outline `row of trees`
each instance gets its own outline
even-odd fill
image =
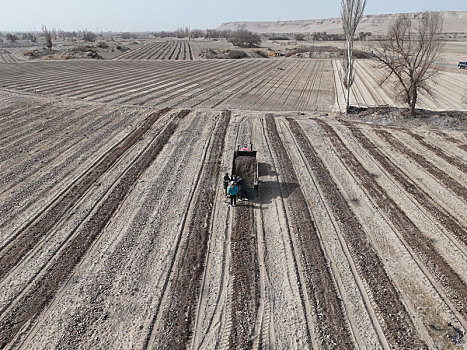
[[[389,83],[393,84],[392,90],[398,98],[408,105],[410,114],[414,115],[419,91],[424,91],[432,95],[432,89],[429,81],[433,79],[440,70],[434,63],[439,60],[442,44],[438,37],[442,31],[443,23],[441,15],[437,13],[425,12],[417,24],[407,15],[400,15],[396,21],[390,26],[387,37],[379,42],[379,46],[372,51],[371,56],[386,73],[380,84]],[[346,89],[346,113],[349,113],[351,87],[354,83],[353,46],[357,27],[363,15],[368,0],[341,0],[341,15],[346,44],[346,52],[343,66],[345,71],[343,82]],[[359,36],[361,40],[365,33],[361,32]]]

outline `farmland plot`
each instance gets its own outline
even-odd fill
[[[193,60],[194,58],[193,52],[190,43],[185,41],[169,41],[165,42],[161,42],[149,43],[141,47],[124,53],[114,58],[114,60]]]
[[[351,105],[365,107],[383,106],[390,105],[388,106],[406,107],[406,105],[394,96],[392,92],[393,87],[390,83],[386,83],[381,86],[379,85],[384,77],[383,71],[375,67],[375,63],[367,60],[357,60],[355,63],[355,82],[351,89]],[[440,111],[447,110],[467,110],[467,75],[453,72],[441,71],[436,80],[434,89],[434,95],[430,96],[422,92],[418,99],[417,108]],[[341,111],[345,109],[344,89],[342,77],[343,72],[341,62],[337,61],[333,61],[334,72],[335,76],[336,96],[335,109]]]
[[[392,128],[338,121],[311,113],[244,111],[123,106],[63,98],[54,103],[48,98],[3,91],[0,95],[1,155],[0,200],[0,345],[10,349],[37,348],[253,349],[458,348],[466,328],[467,281],[466,230],[467,192],[465,134],[454,131],[434,132],[424,129]],[[231,169],[233,148],[250,142],[258,152],[260,187],[257,196],[229,208],[223,193],[220,175]],[[282,81],[284,92],[269,92],[275,98],[293,93],[294,77],[300,75],[302,62],[290,61],[296,65]],[[77,64],[77,77],[83,73]],[[307,61],[310,66],[322,61]]]
[[[258,110],[328,110],[334,104],[334,93],[331,61],[321,60],[265,60],[225,61],[216,60],[212,61],[165,61],[145,62],[141,61],[75,62],[39,62],[32,64],[16,64],[0,66],[0,87],[13,90],[115,104],[128,104],[142,106],[185,108],[220,108]]]

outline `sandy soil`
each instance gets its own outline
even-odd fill
[[[141,56],[155,53],[155,46],[149,43],[138,59],[101,62],[53,62],[0,64],[0,349],[70,349],[74,348],[139,349],[458,349],[464,346],[467,327],[467,177],[467,143],[465,118],[445,126],[427,117],[423,125],[396,120],[389,125],[379,115],[355,113],[349,119],[329,111],[335,105],[338,65],[330,60],[291,59],[232,61],[147,61]],[[231,170],[235,148],[252,143],[257,152],[260,186],[257,194],[231,208],[223,193],[221,176]],[[359,61],[356,100],[370,104],[389,103],[388,91],[374,87],[377,76]],[[452,97],[456,88],[464,86],[464,75],[447,72],[438,88],[442,98],[428,106],[454,109],[466,106]]]

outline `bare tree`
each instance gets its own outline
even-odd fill
[[[429,82],[440,70],[433,64],[439,59],[443,43],[437,39],[437,35],[442,31],[443,23],[442,16],[438,13],[424,12],[416,26],[413,20],[407,15],[400,15],[389,30],[387,40],[380,41],[380,48],[376,48],[373,53],[374,57],[387,72],[381,84],[386,83],[393,75],[395,78],[395,90],[396,96],[401,96],[404,102],[408,104],[410,109],[410,114],[414,115],[419,91],[422,90],[432,95],[432,91]]]
[[[350,89],[353,83],[354,76],[353,71],[353,61],[352,57],[354,38],[357,27],[363,15],[364,10],[368,0],[341,0],[341,16],[346,44],[346,51],[344,57],[344,67],[345,77],[344,84],[347,90],[346,97],[346,113],[348,113],[350,105]]]
[[[44,25],[42,25],[42,30],[46,41],[46,45],[49,50],[51,49],[53,45],[52,40],[52,36],[51,32],[46,29],[48,28]]]

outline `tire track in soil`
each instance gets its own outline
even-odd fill
[[[389,344],[395,348],[405,348],[409,346],[420,349],[427,349],[427,346],[414,331],[414,326],[410,316],[400,298],[396,288],[387,274],[381,261],[362,228],[355,214],[351,209],[322,161],[319,157],[297,121],[287,118],[291,130],[303,152],[320,185],[338,223],[340,223],[340,228],[349,244],[349,249],[360,274],[369,287],[377,314],[380,320],[382,328]]]
[[[170,285],[163,293],[162,299],[167,296],[167,306],[160,306],[154,316],[143,348],[172,349],[185,349],[192,335],[192,327],[194,323],[200,285],[204,269],[204,265],[210,235],[210,231],[218,178],[224,146],[224,142],[231,115],[231,111],[223,111],[218,125],[213,132],[212,145],[204,165],[198,185],[199,190],[194,199],[197,209],[193,211],[192,217],[189,219],[188,226],[189,237],[184,241],[176,254],[175,263],[166,277],[174,275]]]
[[[450,155],[445,153],[442,149],[426,141],[423,136],[417,134],[409,130],[404,132],[409,135],[420,143],[420,144],[434,153],[439,157],[443,159],[463,172],[467,175],[467,166],[463,162],[456,158]]]
[[[374,132],[398,151],[402,154],[407,156],[413,160],[433,176],[440,181],[449,189],[465,201],[467,201],[467,189],[460,184],[447,174],[427,160],[425,157],[413,151],[405,146],[402,142],[398,140],[392,135],[388,131],[380,129],[379,127],[374,127]]]
[[[448,231],[450,232],[463,243],[467,246],[467,229],[464,227],[442,207],[427,193],[417,185],[398,167],[386,156],[382,153],[370,139],[364,135],[358,127],[352,126],[350,123],[344,122],[343,123],[352,133],[355,138],[365,149],[385,170],[389,174],[403,187],[405,191],[411,195],[428,212]]]
[[[259,289],[259,268],[257,251],[256,226],[254,220],[254,208],[253,204],[249,203],[245,205],[238,205],[234,210],[234,217],[231,238],[231,272],[233,279],[232,283],[233,287],[231,309],[232,325],[229,340],[229,349],[251,349],[253,345],[253,338],[259,305],[260,290]]]
[[[427,238],[394,201],[389,195],[374,179],[342,141],[336,132],[325,122],[321,120],[317,120],[318,124],[327,132],[334,147],[345,163],[355,175],[361,181],[361,185],[374,200],[378,207],[385,211],[389,220],[402,236],[406,244],[415,252],[430,272],[444,289],[448,300],[452,303],[461,316],[465,318],[467,314],[467,286],[461,278],[439,254]]]
[[[55,224],[64,214],[67,210],[73,206],[102,174],[106,172],[108,168],[112,166],[120,156],[134,144],[162,115],[166,114],[170,110],[166,108],[150,115],[143,123],[143,124],[131,133],[120,143],[115,146],[104,155],[84,174],[71,184],[58,196],[56,200],[48,205],[43,211],[39,213],[28,223],[20,229],[12,237],[0,250],[0,280],[4,277],[12,267],[18,263],[24,255],[34,247],[38,242]]]
[[[178,122],[188,114],[190,110],[182,110],[139,156],[126,172],[92,215],[89,220],[84,223],[80,229],[61,251],[57,257],[50,263],[37,280],[32,283],[30,288],[22,293],[9,308],[5,309],[0,318],[0,349],[10,342],[23,325],[41,309],[53,297],[60,285],[68,276],[86,253],[104,227],[139,177],[150,165],[178,127]],[[124,141],[125,144],[133,145],[128,140],[132,140],[134,135],[143,135],[138,130],[147,130],[160,116],[169,110],[164,109],[150,116],[137,131]],[[134,141],[136,142],[140,136],[137,136]]]
[[[306,279],[306,290],[309,295],[309,299],[313,302],[314,311],[317,322],[320,346],[327,349],[351,349],[355,347],[349,327],[345,317],[344,308],[336,287],[322,246],[312,217],[302,191],[299,188],[295,190],[290,189],[289,204],[291,208],[292,215],[289,222],[298,239],[305,268],[304,274]],[[266,118],[267,130],[280,164],[284,171],[283,176],[286,183],[299,184],[298,179],[295,173],[292,162],[280,138],[273,116],[269,114]]]

